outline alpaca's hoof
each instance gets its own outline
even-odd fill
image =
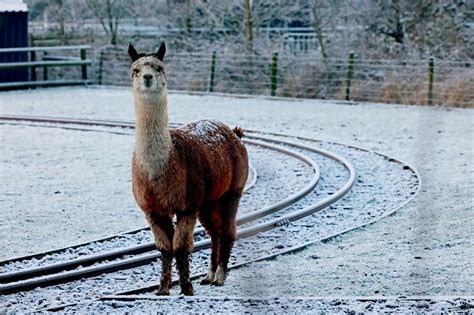
[[[212,281],[208,279],[207,275],[206,277],[203,278],[200,283],[202,285],[210,285]]]
[[[213,280],[215,281],[211,282],[211,285],[214,286],[223,286],[225,282],[224,280]]]
[[[181,285],[181,290],[180,294],[182,294],[188,296],[193,296],[194,294],[194,292],[193,287],[191,282],[187,282],[187,283]]]
[[[157,295],[161,296],[170,295],[169,288],[165,288],[160,286],[156,292],[154,293]]]
[[[224,271],[221,267],[218,267],[215,274],[213,281],[212,280],[211,285],[219,286],[223,286],[225,282],[226,277],[226,273]]]
[[[201,280],[200,284],[203,285],[207,285],[211,284],[214,279],[216,273],[211,270],[209,270],[207,275]]]

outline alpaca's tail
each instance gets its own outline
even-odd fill
[[[238,126],[236,126],[233,130],[234,133],[240,138],[242,138],[244,135],[244,129]]]

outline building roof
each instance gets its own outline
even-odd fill
[[[27,4],[23,3],[23,0],[1,0],[0,3],[0,12],[26,12],[28,11]]]

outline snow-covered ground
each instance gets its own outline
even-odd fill
[[[336,298],[330,297],[313,297],[309,298],[299,297],[282,297],[258,298],[241,296],[235,297],[196,297],[186,298],[182,296],[162,297],[145,297],[138,301],[104,301],[92,303],[89,307],[96,312],[102,313],[106,312],[121,313],[131,312],[140,313],[151,313],[157,310],[161,313],[192,313],[198,310],[207,310],[211,313],[225,314],[232,313],[259,313],[283,314],[290,313],[350,314],[407,313],[431,313],[466,312],[474,307],[472,299],[466,298],[440,297],[425,300],[414,297],[391,297],[387,298],[382,296],[364,297],[352,297],[354,296]],[[73,313],[78,312],[77,308],[68,308],[66,313]]]
[[[345,143],[381,151],[406,161],[417,168],[422,178],[422,190],[415,200],[392,216],[367,227],[353,231],[328,242],[317,244],[295,255],[284,256],[272,261],[261,262],[232,272],[232,278],[256,283],[251,296],[292,296],[431,295],[474,295],[474,211],[473,207],[474,173],[472,162],[474,157],[473,128],[474,114],[473,110],[373,104],[352,105],[314,100],[290,100],[173,94],[169,96],[170,120],[174,122],[186,122],[206,118],[217,119],[249,129],[278,132]],[[62,88],[0,93],[0,114],[13,114],[132,120],[134,116],[132,95],[128,88]],[[231,295],[249,295],[230,291],[223,287],[215,290]],[[83,143],[99,148],[98,140],[84,139]],[[265,281],[254,281],[254,274],[261,274],[264,269]],[[123,149],[105,153],[113,156],[131,150]],[[56,198],[62,198],[67,191],[57,190]],[[7,219],[21,222],[21,214]],[[57,238],[60,231],[46,231]],[[0,247],[11,246],[2,239]],[[9,136],[2,130],[2,142]],[[114,141],[114,135],[107,135],[107,141]],[[84,233],[79,227],[76,232],[78,237]],[[64,148],[73,148],[75,143],[68,143]],[[304,268],[288,268],[296,263]],[[6,220],[2,213],[1,220],[3,225]],[[26,132],[22,141],[27,141],[28,136]],[[69,163],[80,164],[80,159]],[[258,286],[264,286],[265,290],[258,290]],[[80,156],[91,154],[82,151]],[[42,154],[50,154],[46,148]],[[7,154],[1,153],[4,160]],[[46,182],[52,179],[44,177]],[[65,161],[58,161],[58,166]],[[6,174],[2,169],[1,176]]]

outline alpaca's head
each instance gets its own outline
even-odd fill
[[[162,43],[157,51],[153,53],[138,53],[135,49],[132,44],[129,44],[128,53],[132,60],[131,70],[132,68],[132,87],[135,97],[147,99],[160,97],[166,94],[167,82],[165,72],[165,64],[163,63],[163,59],[166,52],[166,46],[164,42]]]

